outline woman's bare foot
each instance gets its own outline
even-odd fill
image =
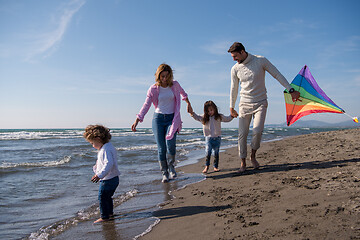
[[[219,168],[215,168],[214,166],[214,172],[219,172],[221,170]]]
[[[202,172],[203,173],[207,173],[209,169],[209,166],[206,166]]]

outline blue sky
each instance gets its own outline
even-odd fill
[[[242,42],[249,53],[266,56],[290,82],[306,63],[320,86],[331,99],[351,115],[359,115],[360,65],[360,16],[358,12],[360,1],[305,0],[301,1],[251,1],[229,0],[218,1],[170,0],[113,0],[101,1],[79,0],[50,1],[30,0],[0,0],[0,128],[83,128],[89,124],[100,123],[112,128],[131,126],[145,99],[147,89],[154,81],[154,74],[159,64],[165,62],[173,67],[175,77],[186,91],[195,111],[201,113],[205,101],[211,99],[218,105],[221,113],[229,114],[230,68],[235,64],[227,50],[234,41]],[[286,122],[283,95],[283,87],[267,73],[266,79],[269,101],[267,124]],[[347,116],[334,114],[314,114],[302,119],[335,122],[348,120]],[[181,110],[185,127],[201,127],[200,123],[189,117],[184,102]],[[139,127],[150,127],[153,107]],[[238,126],[235,120],[223,127]]]

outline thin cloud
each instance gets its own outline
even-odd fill
[[[327,68],[332,65],[336,65],[339,66],[340,62],[335,62],[331,59],[336,59],[338,56],[336,49],[341,49],[342,55],[343,56],[352,56],[360,50],[360,36],[351,36],[344,39],[341,39],[332,43],[324,45],[321,50],[318,54],[319,61],[318,68]],[[345,72],[349,64],[342,64],[343,69]]]
[[[208,44],[202,47],[201,48],[207,52],[211,54],[218,55],[224,55],[228,54],[227,51],[231,45],[232,43],[229,41],[218,41],[220,42],[216,42]]]
[[[59,44],[62,40],[71,21],[73,17],[80,9],[85,3],[85,0],[73,0],[67,4],[60,10],[61,14],[56,18],[55,23],[55,28],[47,32],[41,33],[36,36],[34,42],[30,44],[32,47],[33,51],[30,52],[25,61],[30,61],[39,55],[45,58],[49,56],[54,52],[55,52]]]
[[[356,76],[354,79],[354,81],[353,81],[355,86],[360,86],[360,76]]]
[[[54,86],[51,91],[57,92],[61,91],[69,93],[84,94],[140,94],[145,95],[150,85],[154,82],[152,76],[140,76],[136,77],[120,76],[113,77],[103,76],[84,75],[75,73],[71,73],[67,75],[63,75],[59,76],[59,81],[66,82],[65,87]],[[99,88],[99,82],[103,84]]]

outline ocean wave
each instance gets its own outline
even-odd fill
[[[190,142],[204,141],[205,138],[193,138],[191,139],[181,140],[179,141],[179,139],[177,139],[177,142]]]
[[[159,224],[161,220],[157,217],[153,217],[151,218],[155,220],[154,221],[145,231],[140,234],[135,236],[133,239],[134,240],[136,240],[151,232],[154,227]],[[178,190],[176,191],[186,188],[188,185],[201,182],[207,179],[206,178],[204,175],[200,175],[203,177],[200,177],[198,181],[187,183],[189,184],[185,184],[181,187],[175,190]],[[194,176],[198,177],[198,174],[195,174],[193,176],[189,176],[192,174],[187,174],[188,176],[183,178],[182,180],[193,178],[194,180]],[[177,198],[176,197],[172,195],[173,198]],[[169,195],[171,192],[170,190]],[[159,204],[158,206],[160,206]]]
[[[37,131],[34,130],[30,131],[16,131],[0,132],[0,140],[31,140],[52,139],[62,139],[77,138],[81,138],[83,133],[83,131],[77,130],[42,130]]]
[[[238,136],[233,137],[235,136],[222,136],[222,138],[221,136],[222,140],[233,141],[238,141]]]
[[[57,130],[47,129],[40,129],[38,130],[0,130],[0,140],[31,140],[54,139],[62,139],[79,138],[83,137],[84,130],[80,129],[61,129]],[[153,134],[151,129],[143,129],[139,130],[135,133],[130,130],[132,129],[115,129],[110,132],[113,137],[117,137],[138,136],[136,135],[145,136],[152,136]]]
[[[63,220],[41,228],[36,232],[30,234],[30,236],[26,239],[33,240],[46,240],[54,236],[58,235],[66,230],[71,227],[78,224],[80,222],[87,221],[95,216],[101,214],[99,209],[98,204],[94,204],[86,209],[79,211],[73,218]],[[125,202],[135,196],[138,192],[138,190],[134,189],[121,195],[117,196],[113,198],[114,208]]]
[[[56,161],[37,162],[32,162],[16,163],[12,163],[4,162],[0,165],[0,169],[9,169],[23,167],[53,167],[65,164],[71,161],[71,156],[66,156],[60,160]]]
[[[157,150],[157,144],[150,144],[148,145],[132,146],[116,147],[116,150],[121,151],[128,151],[147,150]],[[183,141],[178,141],[176,144],[177,147],[196,146],[199,145],[204,145],[205,142],[203,138],[195,138],[193,139],[187,139]]]
[[[178,149],[182,147],[193,147],[202,146],[205,144],[205,140],[202,138],[196,138],[192,139],[188,139],[184,141],[179,141],[175,144]],[[148,150],[157,150],[157,144],[153,144],[149,145],[132,146],[116,147],[116,150],[121,151],[129,151]],[[229,140],[235,140],[230,138]]]
[[[139,131],[141,132],[138,131],[135,133],[131,131],[119,132],[115,132],[111,131],[112,138],[113,137],[119,137],[136,136],[138,135],[143,136],[153,136],[153,133],[151,132],[141,131],[143,132]]]
[[[154,227],[159,223],[160,223],[160,219],[155,217],[152,217],[155,219],[154,223],[153,223],[142,233],[134,237],[133,239],[136,240],[141,237],[142,237],[148,233],[151,232]]]
[[[146,150],[155,150],[157,149],[157,145],[155,144],[151,144],[153,145],[148,145],[132,146],[120,147],[116,147],[116,150],[121,151],[129,151]]]
[[[202,131],[202,128],[183,128],[180,133],[181,135],[185,135],[202,133],[203,129]]]
[[[204,145],[205,143],[205,141],[203,140],[198,140],[196,141],[190,142],[180,143],[176,144],[177,147],[181,147],[192,146]]]

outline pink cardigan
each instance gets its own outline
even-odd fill
[[[179,100],[184,100],[187,98],[187,94],[177,81],[173,81],[173,85],[171,88],[175,98],[175,108],[173,121],[169,131],[166,137],[167,141],[173,138],[175,133],[180,131],[182,127],[182,123],[180,113],[181,101]],[[146,99],[139,113],[138,115],[137,113],[137,118],[142,122],[150,107],[151,107],[151,103],[153,103],[156,109],[158,105],[158,101],[159,91],[160,87],[155,84],[153,84],[148,90]],[[180,95],[182,95],[182,98],[180,98]]]

